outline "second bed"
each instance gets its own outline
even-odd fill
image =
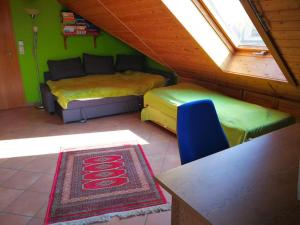
[[[294,123],[295,121],[293,117],[287,113],[282,112],[253,104],[229,97],[194,84],[188,83],[181,83],[176,85],[154,89],[146,93],[144,97],[144,108],[141,114],[141,119],[144,121],[150,120],[164,127],[174,133],[176,133],[177,109],[178,106],[184,103],[196,100],[205,99],[211,99],[214,104],[220,121],[231,146],[239,144],[252,138],[254,138],[272,131]]]

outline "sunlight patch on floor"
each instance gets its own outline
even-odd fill
[[[45,137],[40,137],[19,139],[15,139],[7,140],[0,141],[0,158],[8,158],[25,156],[29,156],[49,154],[58,153],[62,149],[86,147],[90,148],[93,147],[109,147],[121,145],[135,144],[139,144],[143,145],[149,143],[131,131],[129,130],[119,130],[117,131],[112,131],[89,133],[66,135],[55,136]]]

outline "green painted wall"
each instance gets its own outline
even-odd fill
[[[63,38],[61,34],[60,13],[63,7],[55,0],[11,0],[11,7],[14,31],[16,37],[16,41],[23,40],[25,45],[25,55],[19,55],[19,59],[24,86],[26,99],[28,103],[34,103],[39,101],[38,87],[38,83],[35,72],[35,66],[32,54],[32,19],[25,13],[25,8],[35,8],[39,9],[40,13],[36,20],[36,24],[39,30],[38,35],[38,60],[40,65],[41,77],[43,77],[42,72],[49,70],[46,63],[48,59],[61,59],[71,57],[81,56],[83,53],[87,53],[103,55],[128,54],[138,54],[138,52],[124,43],[104,32],[97,38],[97,48],[93,48],[93,41],[91,37],[76,37],[68,39],[68,48],[66,51],[64,48]],[[147,61],[149,65],[156,68],[165,69],[165,68],[152,60],[148,59]]]

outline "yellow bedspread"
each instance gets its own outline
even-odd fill
[[[179,83],[179,84],[171,86],[154,89],[148,92],[144,96],[144,108],[141,115],[142,121],[151,120],[167,128],[176,134],[177,118],[177,107],[185,103],[197,100],[209,99],[213,101],[220,121],[222,126],[232,147],[245,141],[259,136],[294,123],[295,121],[293,117],[287,113],[282,112],[246,102],[226,96],[217,92],[212,91],[195,84],[189,83]]]
[[[117,97],[133,95],[137,96],[144,95],[147,91],[157,87],[165,86],[165,79],[163,76],[155,74],[151,74],[140,72],[128,71],[124,73],[109,74],[105,75],[92,75],[76,78],[72,78],[55,81],[46,81],[53,95],[57,97],[57,100],[61,107],[65,109],[68,107],[68,103],[74,100],[86,100],[103,98],[108,97]]]

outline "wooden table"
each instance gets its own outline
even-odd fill
[[[210,156],[176,168],[157,176],[158,181],[172,196],[172,225],[198,225],[203,224],[226,225],[267,225],[271,224],[286,225],[300,225],[300,202],[297,198],[298,175],[299,171],[300,143],[300,124],[291,126],[260,137],[248,142]]]

